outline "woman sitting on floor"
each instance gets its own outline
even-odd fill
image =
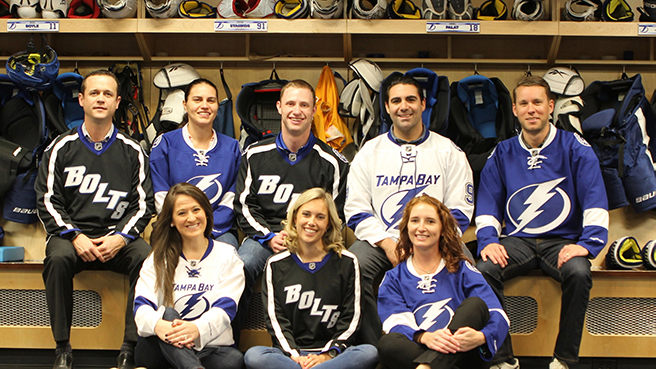
[[[205,194],[195,186],[187,183],[178,183],[169,190],[151,236],[152,252],[144,262],[135,291],[135,322],[140,336],[135,351],[135,364],[152,369],[173,367],[177,369],[198,368],[219,369],[240,369],[243,365],[243,356],[234,346],[231,324],[245,282],[242,262],[233,246],[210,238],[213,224],[211,204]]]
[[[272,337],[273,347],[254,346],[245,353],[244,361],[248,369],[344,369],[371,369],[377,364],[377,351],[373,345],[352,345],[361,319],[361,296],[359,266],[356,257],[344,248],[341,233],[341,223],[332,197],[322,188],[312,188],[300,195],[288,213],[284,225],[286,250],[273,255],[268,259],[263,276],[262,294],[267,313],[267,328]]]
[[[385,334],[379,342],[380,360],[384,367],[392,369],[465,368],[487,368],[486,361],[490,361],[506,336],[509,328],[509,321],[497,298],[481,274],[462,253],[461,242],[455,221],[447,207],[427,194],[408,201],[400,226],[400,238],[396,251],[401,264],[386,273],[379,289],[378,308]]]

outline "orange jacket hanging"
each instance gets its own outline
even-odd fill
[[[338,113],[339,99],[339,94],[331,68],[327,66],[324,66],[316,88],[317,106],[317,110],[314,116],[314,120],[313,131],[315,136],[340,152],[349,144],[354,142],[347,126],[342,118]]]

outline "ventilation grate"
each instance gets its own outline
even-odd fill
[[[0,289],[0,326],[29,326],[46,327],[50,326],[50,322],[46,300],[45,290],[30,290]],[[97,292],[88,290],[77,290],[73,292],[73,316],[72,327],[95,327],[99,326],[102,320],[102,303],[100,295]]]
[[[537,328],[538,316],[538,306],[537,302],[534,298],[527,296],[505,296],[506,312],[511,322],[510,331],[511,334],[530,334]]]
[[[597,297],[590,300],[586,317],[586,327],[589,333],[596,335],[656,335],[656,298],[633,298],[611,297]]]
[[[244,323],[243,329],[252,330],[266,330],[266,324],[265,309],[263,305],[261,293],[256,293],[254,292],[250,301],[250,304],[246,319]]]

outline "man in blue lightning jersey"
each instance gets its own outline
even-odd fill
[[[481,181],[477,196],[476,215],[478,250],[481,259],[477,266],[504,305],[503,290],[504,282],[538,268],[562,284],[562,300],[559,332],[550,369],[562,369],[578,361],[583,325],[592,284],[590,262],[603,248],[607,242],[609,221],[607,199],[597,157],[588,143],[577,134],[558,129],[548,121],[554,107],[548,84],[540,77],[530,76],[522,79],[513,92],[514,98],[513,111],[521,126],[521,134],[500,143],[490,156],[481,174]],[[519,368],[519,363],[513,356],[509,334],[493,360],[496,368]]]

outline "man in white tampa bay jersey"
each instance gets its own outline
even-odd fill
[[[399,233],[398,228],[406,203],[416,196],[427,194],[443,202],[456,220],[461,234],[468,228],[473,212],[474,196],[472,173],[465,154],[449,139],[428,130],[422,122],[422,114],[426,102],[421,85],[411,77],[403,76],[390,82],[387,101],[385,105],[393,123],[392,130],[367,142],[356,155],[351,165],[347,185],[347,198],[344,210],[348,225],[354,232],[357,239],[350,249],[360,261],[363,293],[363,320],[360,332],[360,342],[376,345],[381,336],[382,330],[373,289],[374,279],[399,263],[394,252]],[[473,260],[469,251],[464,248],[466,253]]]
[[[273,254],[285,249],[283,242],[284,234],[281,222],[286,216],[288,209],[302,192],[310,188],[319,187],[324,189],[333,196],[339,213],[342,220],[348,165],[346,159],[338,152],[315,137],[311,131],[313,117],[316,109],[314,89],[304,80],[294,80],[283,86],[277,107],[281,117],[281,132],[274,137],[262,140],[249,146],[242,157],[236,184],[234,208],[238,224],[247,237],[243,241],[239,249],[239,254],[244,263],[246,286],[238,308],[237,321],[242,322],[246,314],[254,282],[263,271],[267,258]]]
[[[519,136],[501,142],[489,157],[481,175],[481,183],[478,191],[476,217],[478,248],[481,259],[477,266],[504,305],[503,282],[538,268],[562,284],[562,300],[559,332],[550,369],[560,369],[578,361],[581,336],[592,283],[589,260],[597,256],[607,242],[609,217],[606,193],[597,158],[589,144],[577,134],[561,130],[549,123],[549,116],[553,111],[554,105],[548,84],[540,77],[530,76],[521,80],[513,92],[514,98],[513,111],[520,123],[522,130]],[[516,368],[520,365],[513,355],[509,334],[493,360],[499,368]]]
[[[130,288],[126,306],[124,340],[118,359],[118,369],[134,369],[134,347],[138,338],[132,311],[134,288],[143,262],[150,252],[150,247],[140,236],[154,214],[154,201],[147,156],[136,141],[114,127],[112,119],[120,101],[117,78],[108,70],[99,70],[89,74],[83,81],[78,99],[85,113],[83,124],[59,136],[45,151],[35,185],[38,214],[47,233],[43,276],[52,330],[57,345],[54,369],[72,368],[73,355],[69,341],[73,307],[73,276],[86,269],[106,269],[129,276]]]

